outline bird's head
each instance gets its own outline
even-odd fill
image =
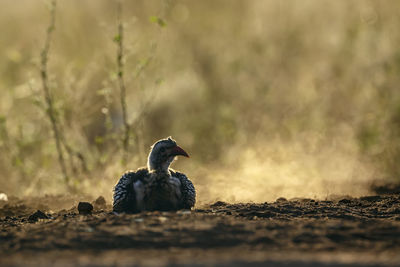
[[[148,166],[149,170],[154,170],[163,171],[167,172],[170,165],[176,156],[183,155],[181,156],[190,157],[181,147],[179,147],[176,143],[170,136],[168,138],[157,141],[152,147],[148,159]]]

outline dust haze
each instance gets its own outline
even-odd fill
[[[238,162],[233,163],[231,168],[228,167],[224,170],[218,170],[206,177],[205,182],[201,181],[201,177],[195,179],[200,182],[199,191],[199,202],[206,202],[220,200],[227,202],[269,202],[281,197],[289,199],[298,198],[329,199],[342,196],[358,196],[371,194],[371,184],[374,180],[374,172],[372,168],[360,160],[357,154],[349,144],[343,143],[333,147],[328,146],[309,148],[304,148],[302,144],[283,144],[278,141],[273,143],[257,145],[255,149],[245,147],[241,152],[241,157]]]

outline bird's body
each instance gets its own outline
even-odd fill
[[[137,213],[143,211],[152,211],[156,210],[165,211],[170,211],[182,209],[189,209],[194,206],[196,194],[195,189],[191,181],[182,173],[176,172],[168,167],[177,155],[188,156],[186,152],[178,146],[172,139],[168,138],[159,141],[154,144],[150,153],[147,168],[141,168],[136,171],[128,171],[121,177],[114,189],[113,210],[117,212]]]

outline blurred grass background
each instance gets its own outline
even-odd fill
[[[399,1],[328,1],[324,0],[286,1],[192,1],[176,0],[123,2],[123,18],[125,29],[125,72],[129,121],[132,125],[128,163],[122,164],[122,122],[117,81],[116,45],[113,39],[117,32],[116,1],[70,1],[57,1],[56,25],[50,49],[48,71],[52,96],[62,132],[73,152],[81,154],[81,158],[64,150],[71,183],[80,194],[103,195],[110,200],[112,187],[125,169],[134,169],[145,164],[149,146],[156,140],[171,135],[191,155],[191,159],[180,159],[173,167],[188,174],[196,185],[200,203],[218,199],[228,201],[269,201],[279,197],[326,197],[332,194],[365,195],[374,181],[399,181],[400,166],[400,30]],[[57,160],[57,153],[42,91],[39,70],[40,52],[43,46],[50,15],[47,1],[1,0],[0,5],[0,51],[2,60],[0,70],[0,191],[16,196],[68,193]],[[166,24],[154,22],[154,15]]]

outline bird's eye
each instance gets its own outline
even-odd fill
[[[161,147],[160,150],[160,152],[163,152],[161,153],[165,152],[165,147]]]

